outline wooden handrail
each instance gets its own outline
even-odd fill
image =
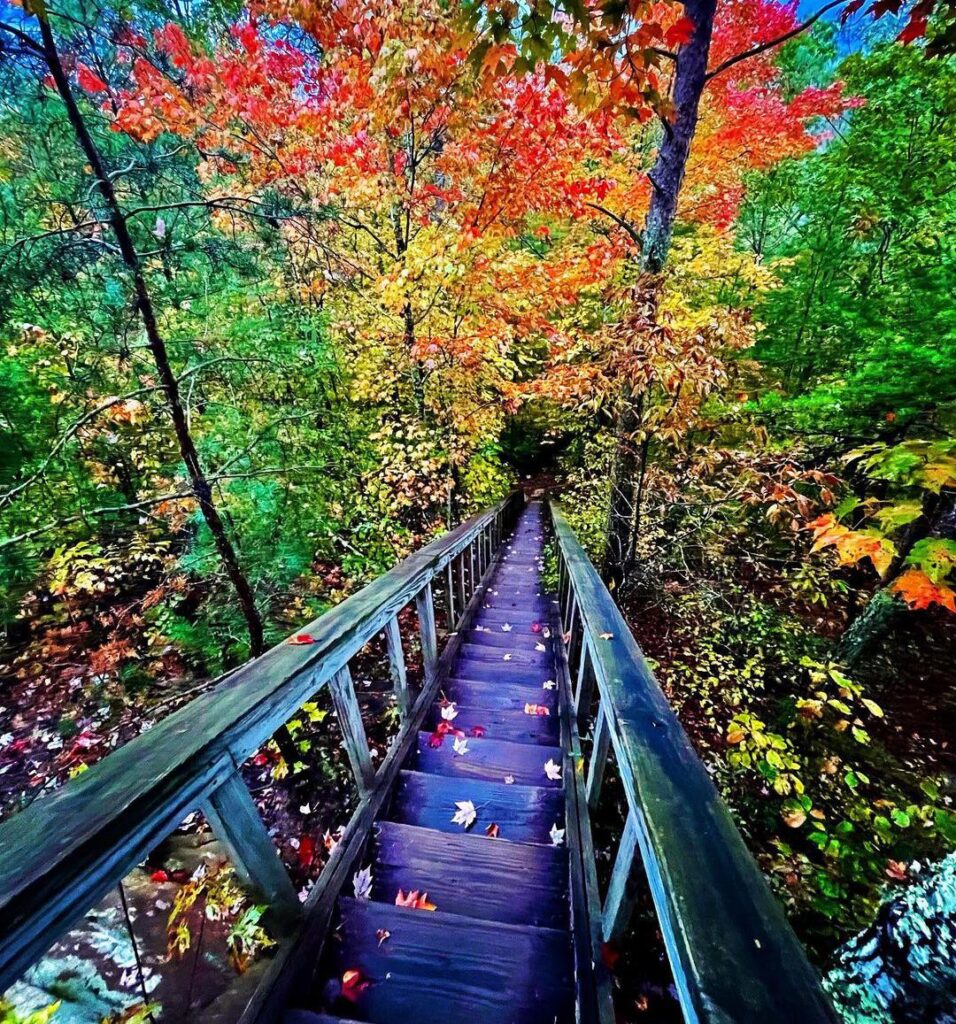
[[[550,505],[558,547],[562,623],[572,664],[577,651],[575,702],[578,729],[585,726],[595,683],[598,691],[599,707],[586,787],[589,806],[597,804],[608,749],[612,747],[630,810],[603,907],[603,939],[619,937],[629,918],[631,879],[638,850],[647,876],[686,1021],[710,1024],[832,1024],[837,1018],[815,972],[652,673],[617,606],[556,504]]]
[[[347,668],[349,660],[375,635],[385,630],[399,704],[406,712],[405,725],[392,746],[400,747],[415,728],[395,616],[414,600],[419,617],[425,675],[424,698],[439,665],[430,584],[447,566],[450,579],[456,558],[459,606],[450,608],[449,630],[479,587],[474,548],[487,550],[486,570],[522,497],[517,491],[495,507],[477,515],[420,550],[301,630],[313,639],[308,645],[281,644],[222,679],[215,687],[110,755],[55,793],[41,799],[0,826],[0,993],[8,986],[194,810],[201,807],[232,854],[238,871],[261,892],[281,919],[300,912],[281,864],[238,772],[240,765],[325,684],[331,685],[345,744],[363,798],[352,820],[363,820],[372,805],[368,794],[374,783],[377,794],[391,780],[375,777]],[[389,756],[378,774],[398,772],[399,758]]]

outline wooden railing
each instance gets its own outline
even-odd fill
[[[481,584],[524,499],[516,492],[496,507],[474,517],[422,549],[306,627],[311,643],[280,645],[226,677],[223,681],[55,792],[0,825],[0,994],[198,807],[224,843],[240,876],[269,906],[274,924],[286,938],[267,978],[241,1020],[263,1020],[296,983],[294,966],[317,947],[337,892],[389,791],[460,641],[453,631],[480,599]],[[301,904],[238,768],[324,686],[329,686],[360,799],[343,835],[306,900]],[[402,725],[377,771],[373,765],[348,663],[367,642],[384,631]],[[424,681],[418,693],[409,686],[397,615],[413,602],[419,623]],[[450,638],[439,655],[433,598],[435,580],[442,580]]]
[[[577,731],[586,736],[593,719],[593,742],[585,774],[580,772],[582,797],[592,813],[599,803],[608,754],[612,750],[629,809],[603,904],[597,895],[588,816],[583,814],[577,838],[589,877],[593,945],[619,938],[628,924],[636,882],[636,860],[644,866],[686,1021],[714,1024],[813,1024],[837,1020],[820,982],[653,675],[619,610],[573,533],[559,507],[551,505],[558,555],[560,610]],[[598,981],[600,1018],[609,1019],[609,999]],[[600,951],[595,947],[592,958],[600,965]]]

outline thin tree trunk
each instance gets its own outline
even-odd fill
[[[642,267],[646,272],[657,274],[664,268],[669,252],[680,192],[697,123],[700,101],[706,82],[707,66],[717,0],[689,0],[684,5],[685,14],[695,22],[692,38],[677,52],[674,85],[674,101],[676,113],[672,123],[665,123],[665,131],[651,175],[652,195],[643,238]]]
[[[137,306],[160,380],[165,391],[178,446],[203,517],[213,537],[219,556],[237,596],[250,638],[252,656],[257,656],[264,651],[263,627],[250,584],[241,567],[236,552],[213,500],[211,487],[206,478],[190,432],[180,396],[178,382],[172,369],[165,343],[159,331],[155,311],[139,258],[111,180],[76,102],[62,64],[48,19],[42,13],[38,18],[45,59],[66,108],[71,125],[96,179],[96,186],[105,203],[122,258],[132,277]]]
[[[716,0],[688,0],[683,7],[695,26],[691,39],[677,52],[674,85],[675,116],[672,122],[665,122],[665,131],[651,175],[652,195],[644,232],[641,259],[644,280],[636,291],[636,300],[649,311],[643,314],[648,330],[657,325],[657,296],[661,282],[655,279],[664,268],[668,256],[679,197],[697,124],[700,100],[705,87]],[[616,450],[612,475],[612,490],[604,562],[604,574],[609,584],[620,584],[624,579],[636,541],[637,512],[636,499],[641,487],[647,453],[646,443],[639,452],[635,438],[642,417],[635,404],[639,399],[628,392],[620,406],[615,426]]]

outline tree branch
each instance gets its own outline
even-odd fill
[[[630,237],[639,251],[643,245],[643,239],[641,234],[630,222],[602,206],[594,203],[587,203],[588,206],[604,214],[620,226]]]
[[[771,40],[758,44],[727,59],[706,74],[705,81],[709,81],[717,75],[737,64],[758,54],[774,48],[805,31],[830,10],[843,4],[847,0],[831,0],[803,22],[787,32]]]

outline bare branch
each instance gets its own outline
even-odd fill
[[[588,203],[587,205],[596,210],[604,214],[620,226],[631,238],[638,250],[642,250],[643,242],[641,233],[632,224],[622,217],[602,206],[594,203]]]

